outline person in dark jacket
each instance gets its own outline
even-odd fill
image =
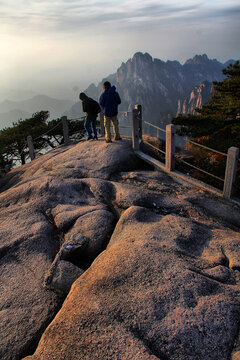
[[[103,85],[104,90],[105,90],[102,94],[99,101],[100,106],[103,108],[104,118],[105,134],[105,138],[107,143],[112,142],[111,139],[111,132],[110,127],[111,121],[113,125],[114,137],[115,140],[121,140],[121,138],[119,132],[119,124],[117,116],[118,112],[118,105],[121,104],[121,100],[115,86],[111,86],[110,82],[106,81]]]
[[[95,139],[98,140],[97,134],[96,123],[96,119],[98,114],[101,110],[100,107],[96,101],[89,97],[84,93],[80,93],[79,98],[82,102],[82,106],[83,112],[87,113],[86,114],[86,119],[84,125],[85,128],[87,133],[87,140]],[[92,135],[92,131],[93,129],[94,136]]]

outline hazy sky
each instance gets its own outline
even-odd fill
[[[1,90],[2,94],[6,89],[27,89],[49,93],[55,88],[69,90],[76,86],[83,88],[92,82],[98,82],[105,76],[113,72],[137,51],[148,52],[153,56],[164,60],[171,59],[176,59],[182,62],[196,54],[207,53],[210,58],[216,58],[223,62],[231,58],[238,59],[240,55],[240,0],[188,0],[178,1],[170,0],[166,1],[144,0],[108,0],[103,1],[95,0],[0,0],[0,39],[1,49],[0,64]]]

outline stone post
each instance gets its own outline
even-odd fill
[[[137,115],[138,121],[139,137],[140,143],[142,142],[142,106],[138,104],[136,104],[135,107],[136,110],[138,110],[138,117]]]
[[[227,162],[226,166],[225,177],[223,193],[223,196],[226,198],[231,198],[233,186],[236,177],[237,165],[239,153],[239,149],[236,147],[230,147],[228,150]]]
[[[100,123],[100,132],[101,136],[104,136],[105,134],[104,119],[104,115],[102,111],[99,113]]]
[[[137,109],[133,109],[132,112],[132,146],[134,151],[138,151],[140,147],[139,142],[139,122],[138,118],[139,110]]]
[[[30,135],[28,136],[27,137],[27,142],[29,150],[29,154],[31,161],[35,159],[35,151],[33,143],[32,136]]]
[[[175,126],[172,124],[166,126],[166,160],[165,165],[167,170],[169,171],[173,171],[175,168]]]
[[[69,142],[69,129],[68,125],[67,116],[64,116],[61,118],[62,122],[63,130],[64,144],[68,144]]]

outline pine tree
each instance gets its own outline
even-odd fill
[[[201,108],[203,109],[196,109],[199,115],[190,115],[184,116],[180,115],[172,120],[173,123],[181,126],[178,131],[179,135],[187,135],[201,143],[203,143],[209,146],[218,146],[217,149],[225,152],[231,146],[240,146],[240,65],[239,60],[234,65],[230,64],[226,69],[223,69],[223,73],[226,77],[222,82],[214,82],[213,92],[208,103]]]
[[[207,104],[203,105],[202,109],[196,109],[198,115],[190,115],[184,116],[180,115],[172,120],[173,124],[181,126],[177,131],[178,135],[189,136],[191,140],[222,152],[227,153],[229,147],[233,146],[240,147],[240,64],[238,60],[235,64],[231,64],[225,69],[223,69],[223,73],[226,77],[222,82],[213,82],[213,92]],[[222,177],[224,176],[226,160],[225,157],[205,150],[188,142],[187,146],[192,152],[194,156],[194,164],[203,169]],[[238,171],[238,181],[240,183],[240,175]],[[205,180],[202,175],[202,180]]]
[[[34,114],[31,118],[14,122],[12,127],[5,128],[0,131],[0,153],[4,163],[8,164],[12,166],[16,161],[20,161],[22,165],[25,164],[28,153],[27,150],[27,144],[26,142],[27,136],[31,134],[34,138],[45,132],[47,127],[46,122],[49,115],[48,111],[42,111]],[[43,145],[44,142],[40,139],[37,140],[35,146],[38,150]]]
[[[4,168],[6,164],[12,167],[17,163],[25,164],[29,157],[29,154],[27,144],[27,136],[31,135],[33,139],[34,147],[37,152],[43,150],[45,153],[47,149],[55,147],[63,143],[63,134],[62,123],[60,119],[53,120],[47,122],[49,115],[49,111],[40,111],[40,112],[33,114],[31,118],[23,120],[22,119],[14,123],[12,127],[5,128],[0,131],[0,168]],[[72,133],[79,132],[80,137],[84,136],[84,126],[83,121],[69,121],[69,132]]]

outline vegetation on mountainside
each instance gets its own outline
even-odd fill
[[[240,148],[240,64],[238,60],[235,64],[231,64],[225,69],[223,69],[223,73],[226,77],[222,82],[214,82],[213,92],[207,104],[200,109],[196,109],[198,115],[190,115],[184,116],[180,115],[173,119],[173,124],[181,126],[177,131],[180,136],[189,136],[191,140],[224,153],[227,153],[229,147],[234,146]],[[188,142],[187,148],[193,152],[194,158],[194,164],[207,171],[221,177],[224,176],[226,160],[224,156],[203,149]],[[238,171],[238,177],[237,182],[240,182],[240,175]],[[203,180],[205,175],[200,175]]]
[[[17,163],[25,164],[29,156],[29,151],[26,140],[28,135],[32,135],[34,146],[36,152],[49,148],[53,148],[63,143],[63,133],[62,124],[60,119],[50,121],[46,122],[49,116],[49,111],[41,111],[32,115],[31,119],[19,120],[10,127],[5,128],[0,131],[0,168],[4,168],[7,164],[11,168]],[[69,124],[70,135],[72,133],[79,132],[81,138],[84,134],[84,128],[83,121],[71,121]]]

